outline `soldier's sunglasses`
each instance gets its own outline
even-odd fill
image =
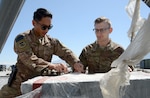
[[[46,29],[50,30],[53,26],[54,25],[47,26],[38,22],[37,22],[41,27],[42,30],[46,30]]]

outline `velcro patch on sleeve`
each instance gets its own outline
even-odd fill
[[[26,49],[30,49],[28,42],[26,41],[23,35],[21,35],[17,36],[17,38],[15,40],[17,47],[20,52],[23,51],[28,50]]]

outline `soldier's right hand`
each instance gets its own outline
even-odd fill
[[[57,71],[57,72],[64,73],[68,73],[69,71],[68,72],[68,67],[65,65],[61,63],[52,64],[52,62],[49,66],[49,69],[53,69]]]

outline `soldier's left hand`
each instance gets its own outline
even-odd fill
[[[134,70],[130,67],[128,67],[128,71],[131,72]]]
[[[83,64],[82,64],[78,62],[73,65],[74,69],[74,73],[75,72],[85,73],[84,67]]]

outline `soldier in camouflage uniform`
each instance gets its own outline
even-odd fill
[[[79,72],[83,72],[83,66],[80,62],[79,64],[79,59],[73,54],[74,53],[62,44],[61,45],[60,41],[54,38],[52,38],[45,34],[49,31],[48,30],[52,28],[51,22],[52,16],[52,14],[45,9],[41,8],[34,12],[33,20],[32,23],[34,27],[32,30],[30,30],[18,35],[15,39],[14,45],[14,49],[18,56],[16,65],[17,67],[17,71],[15,77],[12,78],[14,78],[8,86],[8,84],[3,86],[0,92],[0,98],[13,98],[13,97],[21,95],[20,87],[22,82],[23,82],[34,77],[41,75],[50,75],[49,70],[53,70],[52,69],[58,72],[67,73],[68,71],[67,66],[66,66],[63,64],[54,64],[50,63],[52,58],[52,56],[53,54],[58,56],[62,59],[66,61],[68,64],[72,66],[74,70]]]
[[[109,34],[111,34],[111,33],[113,29],[112,29],[110,20],[105,17],[100,17],[96,19],[94,24],[95,28],[93,29],[95,32],[97,39],[94,43],[91,44],[86,46],[82,51],[79,57],[80,60],[84,66],[85,71],[88,67],[88,72],[89,74],[96,73],[103,73],[107,72],[111,70],[111,63],[116,59],[123,53],[124,49],[118,44],[114,42],[109,38]]]

